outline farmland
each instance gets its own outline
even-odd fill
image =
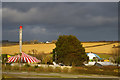
[[[83,42],[82,44],[84,48],[85,46],[85,52],[89,52],[98,53],[99,54],[100,53],[105,54],[103,53],[108,54],[112,54],[112,52],[114,48],[113,47],[112,49],[113,45],[118,46],[118,43],[116,42],[113,43],[109,42]],[[48,54],[51,52],[53,52],[51,51],[55,48],[55,44],[51,44],[53,43],[49,44],[27,44],[23,45],[22,50],[24,51],[22,52],[29,53],[32,51],[30,50],[36,50],[38,54],[39,53],[43,53]],[[2,49],[2,54],[12,54],[19,53],[19,45],[14,45],[12,46],[3,46]]]

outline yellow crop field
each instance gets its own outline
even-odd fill
[[[27,53],[32,50],[35,49],[33,50],[37,50],[38,53],[49,53],[53,51],[51,50],[55,48],[55,44],[31,44],[33,45],[29,44],[27,45],[23,45],[22,47],[22,51],[26,53]],[[14,46],[2,47],[2,54],[10,54],[19,53],[19,45]]]
[[[114,50],[113,46],[116,45],[114,46],[118,46],[118,43],[115,43],[109,44],[105,42],[100,42],[102,43],[83,43],[83,47],[86,47],[85,50],[87,52],[102,53],[112,54],[113,49]],[[95,46],[93,47],[88,47],[87,49],[87,46]],[[105,44],[107,45],[102,45]],[[99,45],[101,46],[96,46]]]
[[[83,47],[85,47],[85,51],[88,52],[100,53],[104,53],[111,54],[111,53],[113,49],[113,47],[112,49],[113,45],[118,46],[118,43],[114,43],[110,44],[107,42],[93,42],[95,43],[91,42],[87,42],[89,43],[82,43]],[[26,45],[23,45],[22,47],[22,51],[26,53],[28,53],[32,50],[35,49],[33,50],[37,50],[37,53],[44,53],[48,54],[48,53],[52,52],[52,50],[56,47],[55,44],[30,44]],[[14,45],[16,46],[10,46],[2,47],[2,54],[12,54],[19,53],[19,45]]]

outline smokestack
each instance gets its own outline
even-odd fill
[[[22,26],[20,26],[19,29],[19,43],[20,49],[20,53],[22,53]]]

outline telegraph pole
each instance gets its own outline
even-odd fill
[[[20,49],[20,53],[22,53],[22,26],[20,26],[19,29],[19,43]]]

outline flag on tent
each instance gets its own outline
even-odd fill
[[[9,55],[7,55],[7,58],[12,57]]]
[[[9,63],[15,62],[19,62],[18,61],[20,62],[27,63],[37,63],[41,61],[36,58],[22,52],[22,53],[21,57],[20,55],[9,57],[8,60]]]
[[[8,58],[8,62],[16,62],[20,59],[20,55],[15,55],[17,56],[12,56]]]

